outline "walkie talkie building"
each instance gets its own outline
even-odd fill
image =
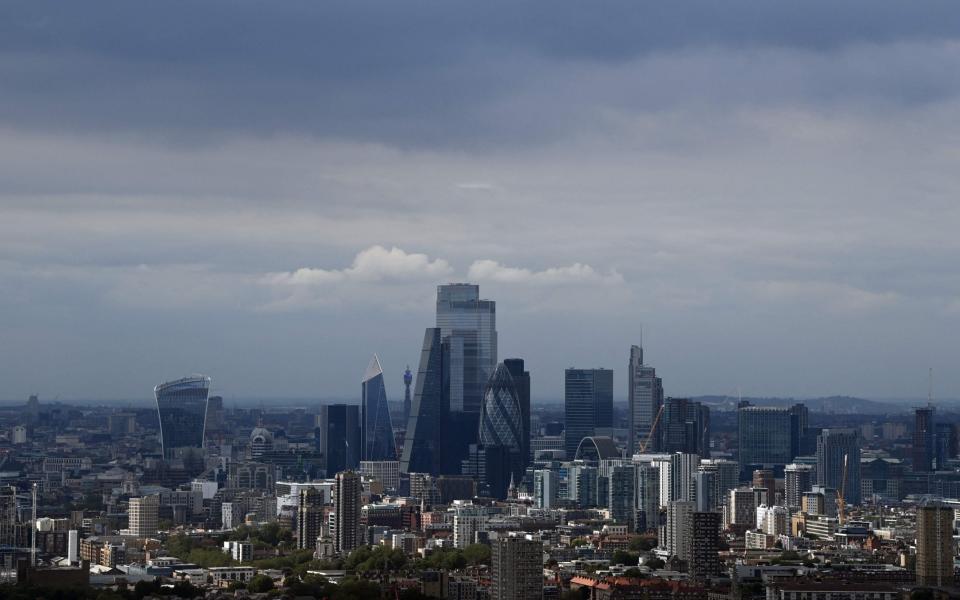
[[[211,379],[205,376],[192,376],[156,385],[154,389],[160,423],[162,450],[165,458],[172,458],[176,450],[182,448],[203,448],[208,395]]]

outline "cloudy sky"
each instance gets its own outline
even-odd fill
[[[369,356],[378,351],[397,400],[403,366],[417,363],[424,328],[432,325],[436,283],[470,280],[497,303],[501,355],[527,358],[538,399],[559,398],[566,366],[605,366],[619,371],[614,385],[625,396],[628,349],[643,333],[647,359],[663,375],[667,393],[814,396],[844,393],[879,398],[926,396],[928,367],[934,368],[936,396],[960,398],[960,6],[955,2],[605,2],[371,2],[361,1],[51,2],[4,2],[0,19],[0,399],[21,401],[31,392],[45,397],[149,400],[154,383],[194,372],[207,373],[225,397],[355,397]]]

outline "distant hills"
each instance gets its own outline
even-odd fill
[[[831,396],[808,399],[780,398],[777,397],[765,398],[746,397],[742,398],[757,406],[765,406],[788,407],[799,402],[803,403],[813,412],[840,414],[870,414],[874,415],[906,413],[912,409],[913,403],[892,401],[886,402],[846,396]],[[723,411],[731,411],[736,410],[738,398],[729,396],[719,396],[709,395],[692,398],[710,406],[712,410]]]

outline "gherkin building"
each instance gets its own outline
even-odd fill
[[[497,446],[510,448],[520,453],[522,446],[522,415],[517,392],[510,372],[503,363],[499,363],[488,381],[483,398],[481,410],[479,437],[480,444],[487,447]]]

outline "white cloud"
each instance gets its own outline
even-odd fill
[[[614,285],[623,283],[624,279],[617,271],[611,270],[604,274],[599,272],[589,265],[580,263],[575,263],[568,266],[552,267],[539,271],[534,271],[524,268],[510,267],[493,260],[485,259],[474,261],[468,270],[468,279],[482,282],[489,281],[504,283],[543,284],[544,285],[589,284]]]
[[[388,250],[380,245],[375,245],[360,252],[356,255],[350,267],[337,270],[304,267],[291,272],[271,273],[264,277],[264,283],[272,285],[321,285],[345,282],[375,282],[391,280],[434,280],[448,275],[453,271],[447,261],[439,258],[432,260],[424,253],[409,253],[395,246]]]

